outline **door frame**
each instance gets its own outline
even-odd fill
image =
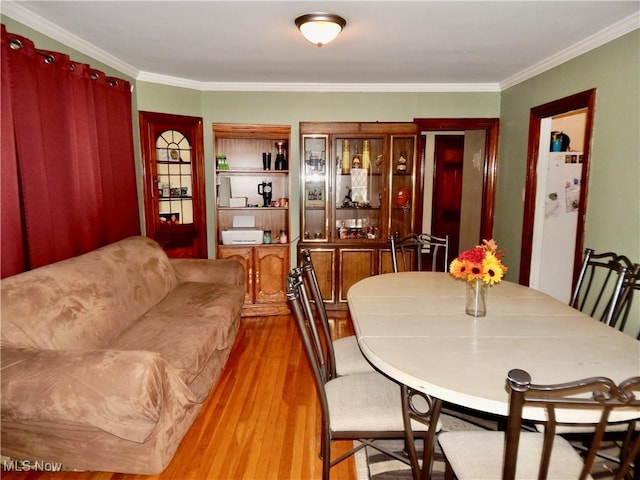
[[[493,231],[495,207],[495,197],[497,173],[497,159],[499,128],[499,118],[415,118],[414,122],[417,126],[420,134],[424,131],[452,131],[485,130],[485,153],[483,173],[482,214],[479,236],[479,240],[493,238]],[[419,154],[421,159],[418,166],[418,177],[423,179],[425,170],[424,159],[424,145],[421,141]],[[419,204],[418,218],[421,224],[423,216],[423,205]]]
[[[533,238],[538,171],[537,173],[541,125],[543,119],[581,109],[586,109],[586,117],[580,192],[576,240],[574,252],[574,279],[582,258],[584,235],[589,179],[590,152],[595,106],[596,89],[590,89],[579,93],[535,107],[531,108],[530,112],[524,204],[519,283],[528,286],[531,272],[531,257],[533,249]]]

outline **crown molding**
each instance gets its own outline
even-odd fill
[[[500,91],[503,91],[511,87],[575,58],[637,29],[640,28],[640,12],[628,17],[612,25],[552,56],[523,70],[515,75],[500,82]]]
[[[288,83],[284,82],[276,83],[242,82],[198,82],[182,78],[141,71],[136,80],[204,91],[289,92],[349,92],[372,93],[411,92],[415,93],[426,92],[499,92],[499,85],[495,83],[484,83],[480,84],[470,83],[448,83],[428,84],[406,83],[369,83],[365,84],[353,83]]]

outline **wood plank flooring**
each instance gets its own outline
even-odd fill
[[[0,471],[3,480],[150,480],[154,479],[207,480],[308,480],[321,478],[322,467],[319,459],[320,415],[312,378],[291,316],[243,318],[234,348],[222,374],[197,418],[180,445],[172,461],[161,475],[148,476],[101,472],[22,473]],[[355,463],[352,457],[333,468],[331,472],[332,479],[356,480]],[[334,319],[334,336],[339,337],[353,333],[349,319]],[[333,457],[347,451],[353,442],[334,442]]]

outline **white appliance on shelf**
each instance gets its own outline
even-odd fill
[[[245,245],[262,244],[264,234],[263,230],[255,228],[255,216],[251,215],[239,215],[233,217],[232,228],[228,229],[222,230],[222,241],[223,245]]]

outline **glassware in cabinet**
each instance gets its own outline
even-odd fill
[[[389,203],[389,234],[402,237],[414,231],[415,226],[414,222],[416,214],[417,187],[416,176],[416,167],[415,136],[391,136],[391,142],[390,187],[389,191],[391,196]]]
[[[302,143],[303,167],[301,171],[302,222],[301,229],[301,235],[305,241],[327,241],[329,237],[328,225],[329,213],[329,174],[330,166],[327,161],[328,143],[328,135],[302,135]]]
[[[382,223],[383,161],[384,138],[380,137],[347,137],[338,135],[335,139],[334,146],[336,160],[335,179],[335,222],[333,235],[335,240],[380,240]]]

